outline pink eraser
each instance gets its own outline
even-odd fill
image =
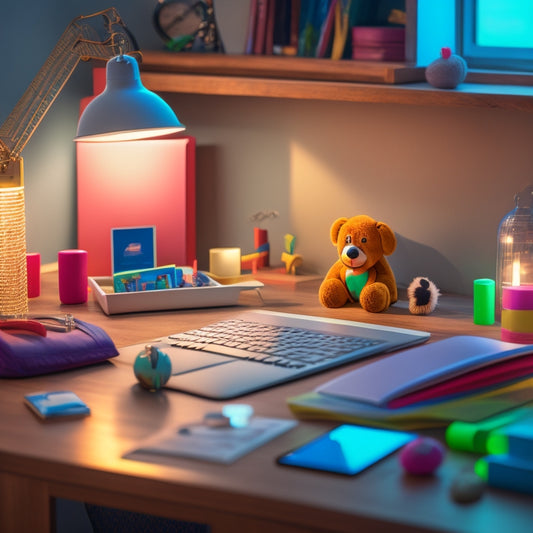
[[[39,253],[29,253],[26,255],[27,271],[27,284],[28,298],[34,298],[40,296],[41,283],[40,280],[40,271],[41,261]]]
[[[523,285],[519,286],[513,286],[503,287],[502,292],[502,308],[512,310],[533,310],[533,285]]]
[[[88,273],[87,275],[88,253],[84,250],[73,249],[60,251],[58,255],[59,293],[60,301],[64,304],[76,304],[85,303],[88,298]]]
[[[410,442],[401,450],[399,458],[400,462],[405,470],[409,473],[417,475],[427,475],[431,474],[439,467],[443,460],[445,455],[445,448],[440,442],[433,438],[429,437],[420,437]]]

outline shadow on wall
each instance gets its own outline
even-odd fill
[[[466,284],[461,273],[448,259],[435,249],[404,237],[396,233],[397,245],[395,252],[387,258],[395,275],[399,287],[406,288],[415,277],[422,276],[427,276],[441,291],[465,294],[471,293],[471,287]]]
[[[196,231],[198,263],[201,268],[206,269],[209,262],[208,250],[213,247],[219,246],[221,228],[217,221],[221,221],[222,213],[222,207],[220,203],[220,192],[216,187],[220,183],[219,170],[219,149],[215,146],[197,146],[196,161]]]

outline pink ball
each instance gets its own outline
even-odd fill
[[[436,439],[428,437],[419,437],[412,441],[405,446],[400,453],[399,460],[405,470],[411,474],[422,475],[432,474],[440,465],[444,459],[445,449],[443,445]]]

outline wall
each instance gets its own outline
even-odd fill
[[[80,63],[65,87],[22,153],[24,158],[27,230],[27,250],[41,252],[43,262],[57,261],[57,251],[66,248],[76,246],[76,202],[75,155],[73,139],[75,137],[80,98],[92,94],[91,64]],[[2,59],[2,69],[0,77],[0,123],[5,120],[45,61],[69,23],[78,15],[88,15],[112,6],[117,8],[121,16],[136,37],[141,47],[150,48],[161,47],[161,42],[152,27],[151,16],[157,0],[90,0],[31,0],[21,2],[7,1],[2,3],[0,42],[0,52]]]
[[[205,250],[211,246],[242,245],[248,252],[253,246],[249,215],[264,208],[280,211],[280,218],[263,223],[269,231],[274,260],[279,262],[284,234],[289,231],[297,237],[297,252],[304,256],[305,267],[312,272],[325,273],[336,257],[336,251],[329,239],[329,226],[338,217],[364,213],[388,223],[397,233],[398,247],[390,259],[400,284],[406,286],[417,275],[430,276],[441,289],[469,293],[475,277],[495,277],[496,237],[499,221],[513,206],[513,195],[532,181],[533,155],[529,147],[533,132],[533,115],[515,112],[407,106],[358,104],[220,97],[173,96],[168,99],[199,141],[198,159],[200,260],[205,263]],[[209,200],[209,191],[214,191],[216,200]]]
[[[494,277],[497,227],[501,217],[513,207],[513,194],[532,182],[533,154],[529,146],[533,135],[533,115],[509,111],[406,106],[183,95],[164,95],[198,142],[198,253],[200,268],[207,268],[208,248],[215,246],[240,245],[245,253],[253,249],[251,214],[264,209],[278,210],[279,217],[261,224],[269,230],[273,263],[278,263],[285,232],[296,234],[297,252],[303,254],[306,270],[323,275],[335,258],[335,250],[329,241],[329,226],[337,217],[365,213],[388,223],[398,233],[399,247],[390,259],[400,284],[405,286],[416,275],[429,275],[441,289],[469,293],[475,277]],[[58,250],[76,245],[74,136],[79,98],[90,93],[90,66],[81,65],[25,150],[28,233],[28,248],[42,252],[44,261],[54,261]],[[0,86],[0,120],[4,119],[46,58],[67,24],[75,17],[109,6],[100,2],[31,0],[23,5],[10,5],[4,14],[0,48],[5,58]],[[144,48],[161,47],[150,20],[154,2],[121,0],[113,2]]]

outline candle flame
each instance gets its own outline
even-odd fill
[[[520,259],[518,258],[513,261],[512,268],[512,286],[519,286],[520,284]]]

